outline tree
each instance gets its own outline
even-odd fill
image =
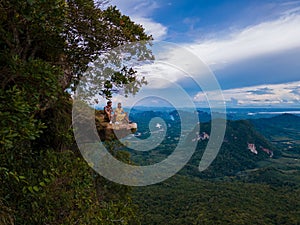
[[[23,81],[21,73],[17,74],[16,71],[12,70],[10,66],[26,61],[40,59],[63,71],[62,76],[58,76],[57,70],[55,73],[60,85],[61,89],[64,90],[77,83],[90,62],[99,57],[99,55],[125,43],[151,39],[151,36],[146,35],[142,26],[134,24],[129,17],[123,15],[114,7],[109,7],[104,10],[97,8],[92,0],[74,0],[68,1],[60,0],[38,1],[13,1],[3,0],[1,3],[1,16],[0,20],[1,38],[0,42],[1,56],[1,84],[4,89]],[[125,72],[124,78],[128,77]]]
[[[0,7],[0,118],[0,176],[1,184],[0,199],[1,205],[0,210],[4,209],[14,214],[7,216],[23,224],[39,224],[55,220],[56,213],[42,221],[37,221],[38,216],[30,212],[34,209],[44,210],[41,199],[46,199],[57,191],[53,185],[60,182],[68,185],[68,170],[62,166],[55,172],[50,169],[59,165],[74,165],[77,154],[71,154],[65,157],[54,157],[54,155],[71,148],[74,141],[71,132],[71,113],[72,101],[66,89],[75,88],[90,63],[104,53],[116,47],[133,41],[150,40],[151,36],[146,35],[142,27],[132,22],[129,17],[123,15],[114,7],[100,8],[105,1],[98,1],[96,5],[93,0],[0,0]],[[114,86],[121,87],[129,82],[139,87],[142,83],[129,68],[118,71],[104,81],[105,86],[98,92],[109,97]],[[68,192],[66,198],[57,198],[58,204],[76,204],[71,197],[74,193]],[[89,200],[93,194],[92,187],[89,182],[86,187],[87,193],[77,186],[78,194],[91,193]],[[87,171],[87,166],[80,157],[80,162],[77,171]],[[69,216],[77,210],[76,215],[80,216],[81,209],[77,209],[70,206]],[[75,185],[80,185],[80,179],[73,175],[71,183]],[[52,171],[50,178],[46,176],[48,183],[44,181],[43,171]],[[77,204],[84,204],[85,200],[78,200]],[[25,220],[23,217],[27,211],[29,216]],[[30,202],[35,198],[34,205]]]
[[[2,0],[0,4],[0,73],[2,102],[9,102],[11,96],[21,94],[24,99],[20,99],[21,102],[28,103],[29,113],[20,118],[21,122],[28,119],[25,118],[35,117],[54,106],[61,96],[69,97],[64,91],[71,87],[75,88],[89,63],[97,58],[103,53],[123,44],[134,41],[148,40],[152,37],[145,34],[142,26],[134,24],[129,17],[123,15],[114,7],[109,7],[104,10],[97,8],[92,0],[73,0],[69,1],[59,0],[37,1],[16,1]],[[133,70],[125,68],[120,71],[116,71],[115,75],[106,77],[103,83],[103,88],[99,87],[99,93],[110,97],[114,84],[119,87],[130,82],[133,87],[131,92],[136,91],[135,85],[139,87],[144,82],[137,79]],[[38,121],[32,121],[32,132],[36,134],[35,128]],[[9,111],[9,107],[2,105],[1,112]],[[9,131],[5,130],[0,132],[4,136]],[[11,140],[8,136],[2,139]],[[8,127],[7,123],[1,127]]]

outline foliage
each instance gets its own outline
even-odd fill
[[[123,44],[134,41],[149,40],[151,36],[146,35],[142,26],[134,24],[129,17],[123,15],[114,7],[109,7],[105,10],[95,7],[94,1],[90,0],[76,0],[66,1],[60,0],[38,1],[13,1],[3,0],[0,4],[0,29],[1,37],[0,41],[1,71],[0,75],[2,88],[13,85],[21,73],[16,73],[10,69],[14,65],[13,61],[17,57],[23,61],[37,58],[48,62],[53,66],[58,67],[64,71],[59,84],[62,90],[77,84],[83,73],[87,68],[88,64],[105,52]],[[125,75],[125,81],[132,78]]]
[[[255,130],[253,126],[250,122],[245,120],[239,121],[227,121],[226,131],[223,143],[219,152],[216,158],[209,167],[204,171],[200,175],[197,166],[201,158],[207,143],[207,141],[203,141],[199,143],[195,154],[190,162],[189,167],[190,172],[186,173],[193,174],[196,169],[198,176],[204,178],[213,178],[227,176],[232,176],[241,171],[248,169],[253,169],[257,167],[257,163],[270,158],[271,156],[261,150],[262,147],[272,150],[274,153],[273,157],[278,155],[279,151],[267,140],[259,133]],[[254,143],[257,149],[258,154],[251,153],[248,147],[248,143]],[[205,123],[201,127],[202,131],[209,133],[210,128],[209,124]]]
[[[179,172],[182,174],[199,177],[207,179],[228,176],[233,176],[244,170],[257,168],[259,162],[270,159],[270,155],[263,151],[262,148],[270,149],[273,153],[273,159],[279,156],[280,152],[274,145],[258,132],[256,131],[254,126],[248,121],[244,120],[238,121],[227,121],[227,127],[223,143],[219,152],[216,158],[208,168],[204,172],[199,173],[198,167],[204,151],[209,140],[199,140],[196,150],[188,164]],[[160,161],[168,157],[177,146],[181,128],[174,112],[169,113],[176,118],[175,121],[171,120],[169,114],[160,112],[147,111],[142,113],[136,113],[131,115],[131,119],[138,122],[139,126],[140,138],[147,138],[150,134],[148,124],[152,117],[163,117],[168,125],[166,136],[159,146],[150,151],[139,153],[132,151],[132,158],[134,162],[141,165],[152,164]],[[200,133],[210,134],[210,122],[201,123],[200,129]],[[248,143],[254,143],[259,154],[252,153],[248,148]],[[192,141],[197,135],[198,130],[194,130],[187,139]],[[184,115],[189,116],[188,112]]]
[[[297,142],[299,136],[300,124],[300,117],[295,115],[289,114],[283,114],[270,118],[263,118],[255,120],[251,120],[256,129],[260,132],[271,141],[282,149],[286,149],[288,150],[292,148],[296,150],[299,145]]]
[[[27,141],[33,140],[37,138],[41,132],[41,128],[45,127],[41,122],[34,118],[33,111],[37,108],[29,104],[26,100],[27,100],[22,91],[16,87],[14,87],[10,90],[6,90],[0,89],[0,99],[1,97],[0,106],[1,109],[0,114],[0,119],[1,123],[0,130],[1,139],[0,142],[1,154],[4,154],[4,151],[11,149],[22,144],[23,144],[25,148]]]
[[[36,60],[22,61],[17,56],[11,66],[11,71],[14,75],[12,86],[8,85],[0,90],[0,94],[1,101],[0,105],[1,111],[0,115],[1,121],[1,128],[0,132],[2,141],[1,144],[4,148],[10,149],[23,143],[36,139],[45,127],[43,123],[36,116],[38,112],[42,112],[55,102],[62,93],[58,84],[58,80],[61,74],[59,69],[51,66],[50,64],[38,59]]]
[[[139,206],[139,210],[142,220],[142,224],[219,224],[261,224],[265,225],[278,224],[295,225],[300,223],[299,208],[299,197],[300,189],[285,188],[275,188],[271,186],[260,184],[253,184],[237,182],[215,182],[207,181],[176,175],[163,183],[141,188],[134,188],[134,200]]]
[[[4,203],[10,206],[10,217],[14,218],[16,224],[97,224],[101,223],[110,224],[115,224],[113,220],[123,220],[122,224],[127,224],[131,221],[136,221],[134,214],[134,207],[126,194],[123,199],[116,198],[116,199],[109,198],[105,201],[99,201],[96,191],[95,184],[95,175],[84,160],[71,152],[56,153],[51,150],[48,150],[35,159],[38,160],[30,170],[25,162],[22,164],[13,172],[1,167],[1,183],[3,184],[0,191]],[[32,160],[29,155],[27,160]]]

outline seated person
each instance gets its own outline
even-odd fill
[[[105,117],[105,121],[108,122],[112,122],[112,111],[113,113],[112,105],[112,101],[109,100],[107,103],[108,104],[104,107]]]
[[[114,113],[115,118],[115,122],[122,123],[120,122],[127,121],[125,122],[130,123],[130,121],[129,121],[127,113],[125,112],[124,111],[122,107],[121,103],[118,103],[118,105],[116,109],[115,110],[115,115]]]

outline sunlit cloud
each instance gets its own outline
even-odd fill
[[[185,71],[178,70],[176,61],[169,59],[174,59],[173,55],[180,55],[174,58],[180,63],[185,62],[188,66],[188,71],[196,74],[197,71],[200,78],[204,72],[199,70],[194,62],[190,62],[189,57],[180,56],[183,48],[191,52],[210,67],[216,73],[218,78],[224,83],[234,81],[235,85],[227,85],[227,87],[242,87],[224,91],[224,96],[228,105],[237,106],[282,106],[280,105],[291,106],[300,105],[300,100],[299,96],[300,90],[299,82],[279,84],[261,85],[249,87],[243,87],[247,83],[238,81],[246,80],[242,73],[247,69],[246,74],[254,73],[256,80],[253,84],[264,84],[270,75],[274,77],[269,83],[273,83],[295,81],[296,67],[291,64],[295,61],[290,60],[290,64],[279,63],[271,68],[274,70],[282,65],[286,71],[275,73],[266,73],[264,77],[259,78],[257,74],[262,74],[270,64],[276,54],[277,62],[286,56],[295,59],[295,54],[286,54],[300,48],[300,12],[299,1],[290,1],[281,4],[284,6],[275,12],[274,16],[268,18],[278,18],[271,20],[262,22],[246,27],[233,30],[233,27],[224,29],[217,33],[208,33],[205,39],[200,39],[203,35],[197,34],[199,38],[192,41],[188,37],[186,43],[180,43],[178,48],[168,49],[168,51],[163,51],[165,64],[155,63],[151,65],[147,65],[135,69],[149,81],[149,85],[143,88],[150,92],[155,92],[159,90],[168,88],[175,83],[179,84],[185,75]],[[152,34],[155,40],[163,40],[170,35],[168,28],[163,24],[155,21],[154,12],[162,6],[159,1],[143,0],[112,1],[112,3],[117,4],[123,13],[130,16],[137,23],[142,24],[145,28],[147,33]],[[197,17],[193,16],[183,19],[182,24],[189,25],[190,30],[194,30],[193,37],[196,37],[195,33],[204,31],[198,31],[196,24],[200,21]],[[200,92],[193,99],[199,103],[206,101],[204,94]],[[242,76],[235,76],[230,68],[236,68],[238,65]],[[259,59],[265,64],[259,64],[259,68],[254,68]],[[277,80],[276,76],[285,76],[286,79]],[[245,63],[249,63],[252,67],[244,68]],[[293,71],[289,75],[288,71]],[[269,62],[268,66],[265,62]]]
[[[283,16],[276,20],[261,23],[229,34],[225,37],[208,40],[199,40],[189,44],[180,44],[179,51],[175,48],[168,52],[165,52],[166,58],[171,57],[175,54],[180,54],[183,46],[188,51],[192,52],[208,65],[211,69],[215,71],[219,69],[223,69],[233,64],[243,60],[251,59],[269,55],[280,54],[300,47],[300,15],[292,14],[288,14],[288,16]],[[167,74],[166,69],[156,70],[157,76]],[[177,73],[173,73],[172,79],[180,79],[181,75]],[[184,58],[180,59],[189,63],[188,59]],[[190,70],[192,70],[193,65],[190,65]]]
[[[228,64],[234,63],[238,61],[263,55],[271,54],[285,51],[300,47],[300,15],[294,14],[289,14],[276,20],[265,22],[230,33],[224,37],[219,37],[208,40],[199,40],[189,44],[184,45],[193,52],[214,69],[222,68]]]
[[[157,1],[151,0],[121,0],[123,1],[115,0],[110,1],[111,5],[117,5],[118,8],[125,14],[130,16],[131,17],[135,15],[135,16],[142,17],[149,17],[153,12],[155,10],[159,8],[161,8],[160,7]]]
[[[154,40],[163,40],[166,35],[167,35],[167,30],[169,29],[163,25],[152,20],[153,19],[142,17],[132,17],[132,20],[137,23],[142,25],[144,28],[146,33],[153,36]]]
[[[238,88],[226,90],[223,91],[223,95],[226,102],[228,106],[241,106],[239,107],[248,106],[267,106],[269,105],[276,106],[299,107],[300,103],[300,81],[296,82],[282,84],[270,85],[262,85],[242,88]],[[206,97],[207,93],[200,92],[194,96],[194,101],[200,103],[206,103]]]
[[[167,27],[162,24],[155,21],[151,18],[151,14],[152,14],[154,10],[155,10],[161,7],[160,6],[157,2],[158,1],[148,0],[144,0],[116,1],[115,0],[111,1],[112,6],[113,5],[117,5],[118,7],[125,15],[129,15],[132,20],[133,21],[138,24],[140,24],[144,27],[145,31],[147,34],[151,34],[155,40],[163,40],[166,35],[168,30]]]

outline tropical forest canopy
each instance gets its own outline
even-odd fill
[[[108,6],[105,1],[79,0],[0,0],[0,80],[1,84],[0,95],[0,175],[1,179],[0,200],[0,224],[114,224],[116,220],[126,224],[135,220],[134,211],[127,196],[128,188],[112,184],[95,174],[88,166],[77,151],[72,131],[71,118],[72,100],[69,93],[75,89],[89,63],[104,53],[118,46],[131,42],[153,39],[146,34],[142,26],[134,23],[129,17],[121,14],[116,7]],[[129,67],[119,71],[113,76],[107,77],[99,91],[105,97],[111,97],[111,89],[115,86],[119,88],[130,81],[134,85],[140,82]],[[129,155],[118,153],[117,157],[127,160]]]

